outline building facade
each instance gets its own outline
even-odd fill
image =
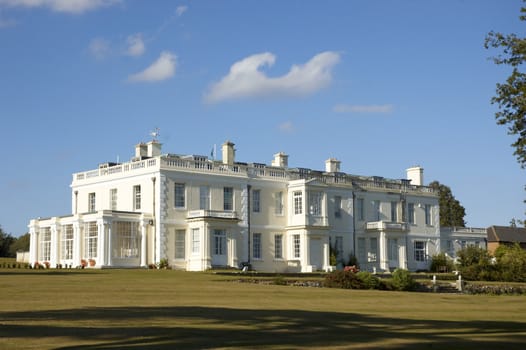
[[[270,164],[236,162],[234,143],[226,142],[222,147],[222,160],[215,160],[205,156],[162,154],[160,142],[153,141],[136,145],[135,155],[129,162],[100,164],[96,169],[73,174],[71,189],[72,215],[31,220],[29,226],[31,238],[30,263],[47,263],[51,266],[126,267],[146,267],[164,259],[174,268],[192,271],[201,271],[215,267],[238,267],[249,263],[255,270],[273,272],[300,272],[325,271],[347,264],[351,256],[356,256],[362,269],[373,271],[388,271],[397,268],[424,270],[428,268],[430,257],[441,251],[438,193],[423,184],[423,168],[417,167],[407,169],[407,179],[392,179],[353,175],[340,172],[340,161],[331,158],[326,161],[325,171],[289,167],[287,154],[276,153]]]

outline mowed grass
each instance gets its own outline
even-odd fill
[[[0,269],[0,349],[198,349],[239,348],[302,349],[306,348],[361,349],[389,348],[394,349],[493,349],[497,348],[524,349],[526,342],[526,296],[492,296],[347,290],[255,284],[233,282],[234,277],[205,273],[195,273],[167,270],[30,270]]]

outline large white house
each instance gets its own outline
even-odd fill
[[[135,155],[129,162],[100,164],[96,169],[73,174],[71,189],[72,215],[30,220],[30,262],[50,265],[77,266],[84,264],[98,268],[113,267],[145,267],[165,259],[174,268],[192,271],[200,271],[215,267],[239,267],[246,263],[256,270],[272,272],[307,272],[332,269],[331,252],[336,254],[339,266],[346,265],[352,254],[356,257],[362,269],[384,271],[400,268],[415,270],[428,269],[429,257],[441,251],[438,196],[436,192],[423,184],[423,169],[415,166],[407,170],[407,180],[352,175],[340,172],[340,161],[331,158],[326,161],[325,171],[288,167],[288,155],[276,153],[270,164],[236,162],[234,143],[226,141],[222,146],[222,161],[203,156],[161,153],[161,143],[153,141],[136,145]]]

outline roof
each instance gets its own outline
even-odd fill
[[[526,243],[526,228],[515,227],[503,226],[490,226],[487,230],[487,236],[488,242],[511,242]]]

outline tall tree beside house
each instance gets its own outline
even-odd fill
[[[432,188],[438,191],[439,195],[440,217],[440,226],[447,227],[465,227],[465,223],[464,219],[466,214],[465,209],[460,203],[453,195],[451,190],[448,186],[441,184],[437,181],[433,181],[428,185]]]
[[[526,38],[519,37],[515,34],[504,34],[491,31],[487,36],[485,40],[485,49],[493,48],[502,50],[502,53],[493,57],[494,63],[498,65],[507,65],[511,67],[512,71],[510,75],[504,83],[497,83],[496,88],[496,95],[491,100],[492,104],[497,104],[499,108],[495,115],[498,125],[508,125],[508,134],[518,136],[512,145],[515,149],[514,154],[522,168],[526,168],[526,74],[522,71],[526,58]],[[526,21],[526,8],[522,6],[520,20]]]
[[[29,251],[30,245],[30,235],[31,234],[27,233],[15,239],[14,240],[10,246],[9,251],[9,255],[12,256],[16,256],[16,253],[20,251],[26,252]]]
[[[14,242],[15,238],[11,236],[11,235],[4,232],[0,226],[0,257],[11,257],[10,252],[9,252],[11,244]]]
[[[526,59],[526,38],[517,36],[516,34],[503,34],[498,32],[490,31],[486,37],[484,46],[487,50],[491,48],[501,50],[501,53],[496,56],[492,57],[495,64],[500,65],[506,65],[512,68],[510,76],[502,83],[497,83],[496,88],[496,94],[491,100],[491,104],[497,104],[499,109],[495,114],[497,124],[508,126],[508,134],[517,136],[516,140],[511,144],[514,149],[514,153],[521,168],[526,168],[526,74],[523,70]],[[526,22],[526,7],[521,7],[519,19]],[[526,4],[526,0],[522,1]]]

